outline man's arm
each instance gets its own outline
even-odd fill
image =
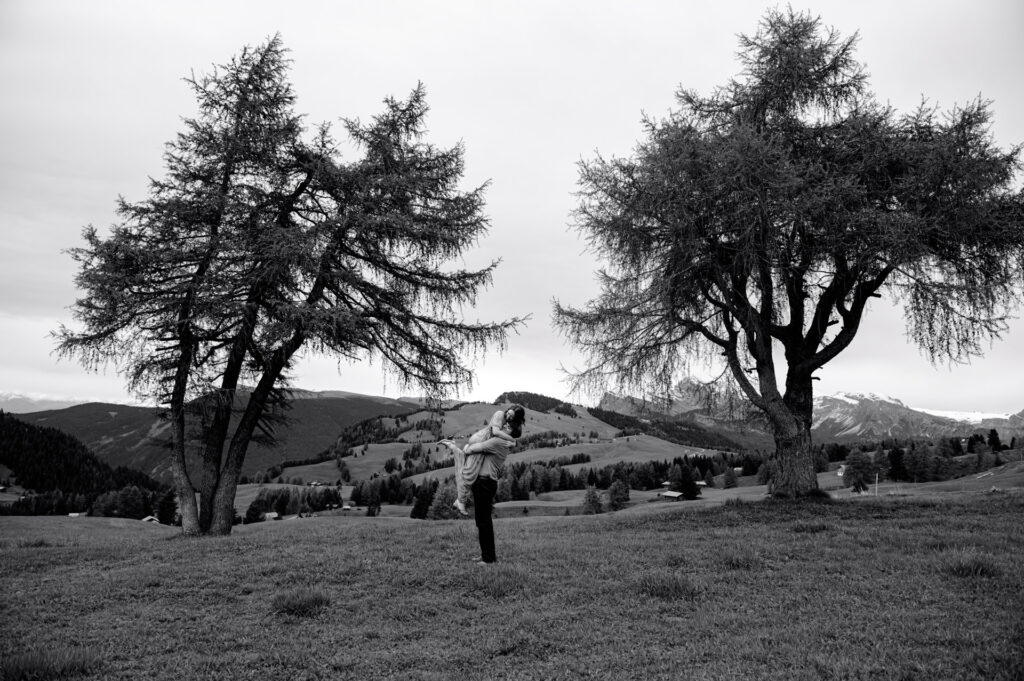
[[[500,451],[507,454],[509,447],[508,442],[515,442],[514,438],[504,433],[500,434],[504,437],[493,437],[482,442],[470,444],[465,447],[463,451],[467,454],[476,454],[491,455],[496,454]],[[495,435],[498,435],[499,431],[495,431]]]

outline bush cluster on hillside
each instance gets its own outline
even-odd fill
[[[539,394],[523,391],[513,391],[500,394],[493,403],[497,405],[511,403],[519,404],[528,409],[543,413],[552,411],[575,418],[578,414],[572,405],[565,403],[560,400]]]
[[[512,403],[519,404],[528,409],[544,413],[549,411],[562,404],[561,400],[554,398],[526,391],[511,391],[500,394],[495,400],[493,404],[498,405],[506,403]]]

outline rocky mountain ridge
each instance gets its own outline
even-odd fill
[[[1006,437],[1024,431],[1024,410],[1016,414],[1002,415],[966,412],[951,412],[964,417],[957,418],[907,406],[898,398],[870,393],[841,392],[831,395],[818,396],[814,400],[812,435],[816,442],[893,438],[924,438],[947,437],[994,429],[1006,432]],[[726,430],[736,427],[737,422],[709,412],[701,406],[696,398],[682,390],[675,390],[670,400],[642,399],[608,393],[601,400],[601,408],[644,418],[676,418],[689,419],[704,425],[715,425]],[[751,428],[768,431],[754,423]]]

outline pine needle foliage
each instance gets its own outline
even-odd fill
[[[810,437],[815,373],[846,349],[857,334],[869,301],[886,293],[905,308],[908,334],[930,359],[958,361],[980,353],[985,342],[1002,334],[1024,283],[1024,197],[1017,181],[1021,147],[1002,150],[992,141],[990,103],[979,99],[944,113],[926,103],[906,115],[876,101],[855,55],[857,36],[842,37],[815,16],[790,9],[768,11],[754,36],[740,37],[740,75],[708,96],[681,88],[677,108],[666,120],[645,120],[645,136],[631,157],[581,162],[576,225],[605,266],[599,271],[600,295],[579,308],[555,304],[555,321],[566,337],[588,357],[586,368],[572,375],[576,389],[601,392],[612,382],[618,390],[662,395],[697,361],[721,365],[724,391],[738,391],[765,417],[775,435],[776,451],[769,468],[769,489],[780,496],[804,497],[816,488]]]
[[[368,121],[344,120],[345,133],[356,151],[352,158],[343,158],[329,124],[307,130],[288,80],[290,61],[278,35],[205,74],[186,79],[196,97],[198,112],[166,147],[166,177],[152,180],[148,199],[118,202],[119,221],[105,234],[90,226],[84,232],[85,245],[69,250],[80,269],[75,282],[84,295],[71,307],[79,329],[61,327],[56,333],[59,354],[77,358],[90,368],[114,361],[133,391],[165,403],[172,426],[174,474],[186,533],[230,533],[231,504],[247,446],[257,432],[273,435],[273,419],[286,404],[289,369],[304,350],[349,360],[373,359],[401,385],[441,396],[473,384],[467,358],[504,346],[507,334],[524,321],[517,318],[495,322],[463,321],[464,311],[491,280],[496,261],[476,271],[450,265],[485,235],[489,222],[483,211],[485,186],[464,190],[459,187],[464,170],[463,147],[438,148],[426,141],[426,90],[419,83],[405,99],[386,98],[382,112]],[[200,471],[186,471],[186,417],[191,410],[200,424]],[[194,488],[201,494],[198,511],[192,501]]]

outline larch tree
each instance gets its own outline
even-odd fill
[[[172,433],[172,469],[185,534],[230,534],[235,494],[249,442],[262,430],[272,430],[275,410],[286,401],[289,369],[302,348],[353,360],[375,358],[401,385],[441,396],[473,383],[465,358],[505,344],[507,335],[524,321],[518,318],[494,322],[460,322],[498,263],[471,272],[448,266],[487,232],[482,187],[463,192],[458,185],[463,173],[463,148],[438,149],[423,140],[427,105],[421,84],[405,100],[385,99],[384,111],[367,123],[346,119],[345,128],[360,157],[343,160],[328,125],[321,125],[309,136],[295,111],[286,50],[276,36],[201,77],[188,79],[198,101],[198,114],[166,149],[167,178],[152,181],[148,199],[137,203],[118,202],[120,221],[105,235],[90,227],[84,231],[85,246],[69,250],[80,267],[75,281],[84,294],[71,309],[80,329],[61,327],[55,334],[61,355],[76,357],[91,368],[112,360],[127,377],[130,390],[166,405]],[[192,448],[186,423],[199,426],[199,443]]]
[[[742,75],[706,98],[686,89],[678,92],[678,108],[664,121],[645,120],[645,138],[630,157],[581,162],[576,224],[602,262],[599,296],[577,308],[554,303],[554,320],[565,336],[586,355],[586,366],[570,375],[577,389],[601,389],[611,381],[620,389],[664,390],[700,360],[722,366],[721,381],[742,394],[769,423],[777,446],[769,462],[769,492],[796,498],[817,492],[811,438],[814,374],[851,345],[870,300],[886,293],[905,308],[908,334],[930,359],[957,361],[979,353],[984,340],[999,338],[1024,284],[1024,199],[1016,181],[1021,147],[999,150],[990,135],[990,103],[978,100],[943,114],[929,104],[902,115],[872,99],[863,67],[855,60],[856,35],[847,39],[823,27],[819,18],[791,11],[769,11],[754,37],[740,37]]]

